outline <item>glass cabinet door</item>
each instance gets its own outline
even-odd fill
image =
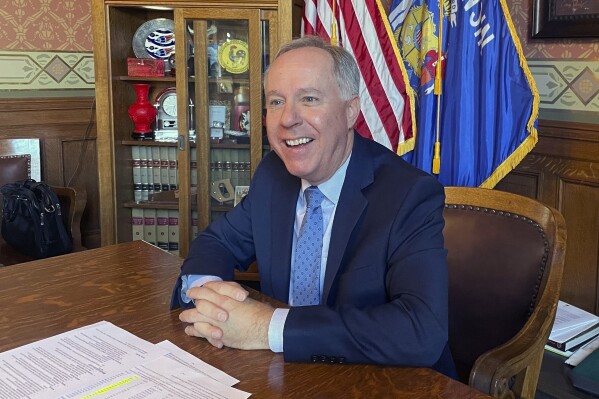
[[[262,74],[268,63],[270,52],[270,20],[276,13],[265,13],[258,10],[182,9],[175,11],[176,38],[185,37],[187,42],[183,51],[178,47],[176,56],[177,88],[183,88],[183,95],[178,98],[178,108],[188,110],[188,115],[179,115],[179,165],[191,165],[190,170],[181,170],[180,180],[190,182],[188,191],[182,184],[180,191],[180,213],[190,215],[187,221],[181,220],[181,228],[190,232],[192,238],[213,220],[221,216],[241,201],[249,188],[250,178],[263,155],[263,133]],[[181,242],[181,252],[186,255],[189,243]],[[195,136],[187,134],[191,122],[195,128]]]

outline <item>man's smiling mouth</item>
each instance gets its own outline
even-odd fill
[[[288,147],[292,147],[309,143],[310,142],[314,140],[309,138],[303,137],[305,138],[300,138],[292,140],[285,140],[285,142]]]

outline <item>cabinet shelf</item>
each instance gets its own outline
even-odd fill
[[[161,209],[176,210],[180,208],[178,202],[153,201],[144,201],[138,202],[132,201],[128,201],[123,204],[123,207],[128,208],[151,209]]]
[[[122,81],[139,82],[170,82],[175,84],[177,78],[173,76],[118,76],[117,79]]]

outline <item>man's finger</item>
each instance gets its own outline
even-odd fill
[[[223,295],[241,302],[245,300],[250,293],[242,287],[238,283],[229,281],[211,281],[204,284],[205,287],[210,289],[216,292],[221,295]]]
[[[228,318],[228,312],[220,307],[216,305],[208,300],[201,299],[197,299],[195,302],[195,307],[198,313],[212,320],[220,322],[225,322]]]
[[[223,332],[220,328],[213,326],[208,323],[202,322],[197,322],[185,327],[185,332],[187,335],[217,341],[222,339]]]

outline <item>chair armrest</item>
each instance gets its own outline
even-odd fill
[[[481,391],[486,392],[497,398],[528,398],[533,399],[540,370],[544,347],[548,338],[555,317],[557,302],[555,307],[549,308],[540,308],[535,311],[524,327],[516,336],[506,343],[485,353],[478,358],[473,367],[470,376],[469,385]]]
[[[86,206],[87,200],[87,194],[85,189],[81,187],[65,187],[51,186],[53,190],[57,195],[61,204],[63,220],[65,221],[65,225],[72,239],[73,245],[73,251],[80,251],[86,248],[82,246],[81,235],[81,224],[82,216]]]

